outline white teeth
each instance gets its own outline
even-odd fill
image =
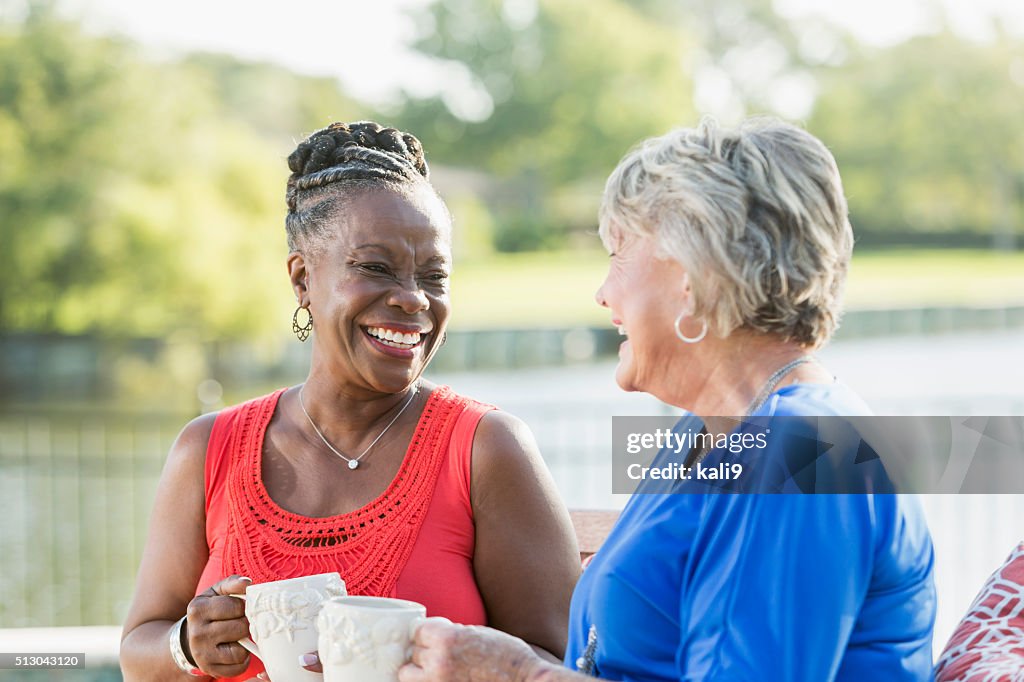
[[[618,334],[622,336],[627,336],[626,331],[624,326],[620,325],[617,329],[618,329]]]
[[[404,348],[414,346],[420,342],[421,338],[421,333],[417,332],[406,333],[377,327],[368,327],[366,332],[378,340],[394,347]]]

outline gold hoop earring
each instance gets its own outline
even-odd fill
[[[292,331],[301,342],[305,342],[308,338],[313,328],[313,320],[311,312],[306,308],[300,305],[296,309],[293,315],[292,324]],[[298,321],[299,311],[305,310],[307,317],[306,325],[300,326]]]
[[[676,319],[674,325],[674,331],[677,337],[683,342],[689,344],[694,344],[699,342],[706,336],[708,329],[707,322],[702,320],[702,329],[695,337],[689,337],[684,335],[679,326],[686,314],[685,309]]]

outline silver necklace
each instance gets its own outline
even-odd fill
[[[744,418],[748,418],[762,406],[781,380],[791,371],[798,366],[813,360],[813,356],[807,355],[798,358],[784,365],[777,370],[770,376],[751,402],[745,411]],[[694,457],[693,466],[702,461],[710,453],[710,448],[701,451]]]
[[[764,404],[782,378],[799,365],[813,360],[813,356],[805,355],[794,360],[781,367],[769,377],[761,389],[748,406],[745,412],[745,417],[749,417]]]
[[[300,388],[299,397],[300,408],[307,419],[310,425],[326,446],[336,455],[347,462],[347,465],[350,470],[354,470],[358,468],[361,460],[388,431],[411,404],[419,389],[419,383],[413,389],[409,397],[403,406],[376,438],[355,458],[349,458],[334,447],[326,438],[314,422],[310,416],[304,405],[303,396],[304,386]]]

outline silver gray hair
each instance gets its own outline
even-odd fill
[[[754,118],[733,129],[721,129],[712,119],[704,119],[696,129],[679,129],[647,140],[626,155],[607,180],[600,213],[600,236],[610,250],[626,234],[654,236],[660,256],[677,260],[689,273],[694,317],[706,321],[710,330],[722,338],[739,328],[771,334],[813,349],[826,343],[839,324],[842,294],[853,246],[853,235],[839,173],[834,158],[821,141],[800,128],[772,118]]]

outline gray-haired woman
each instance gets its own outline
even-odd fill
[[[931,542],[918,505],[897,495],[654,495],[635,495],[575,589],[565,669],[540,661],[522,641],[491,630],[430,621],[418,630],[412,662],[401,670],[401,682],[465,680],[570,681],[588,675],[617,680],[783,680],[790,682],[837,680],[927,680],[931,672],[931,635],[935,611]],[[596,297],[628,339],[622,345],[615,379],[625,391],[645,391],[700,418],[710,435],[730,430],[716,415],[745,415],[772,420],[787,417],[869,414],[863,402],[808,354],[826,344],[837,325],[853,240],[838,170],[826,146],[805,131],[772,119],[759,119],[726,131],[709,122],[647,141],[626,156],[608,179],[600,220],[600,236],[611,254],[610,270]],[[688,464],[708,454],[693,450]]]

